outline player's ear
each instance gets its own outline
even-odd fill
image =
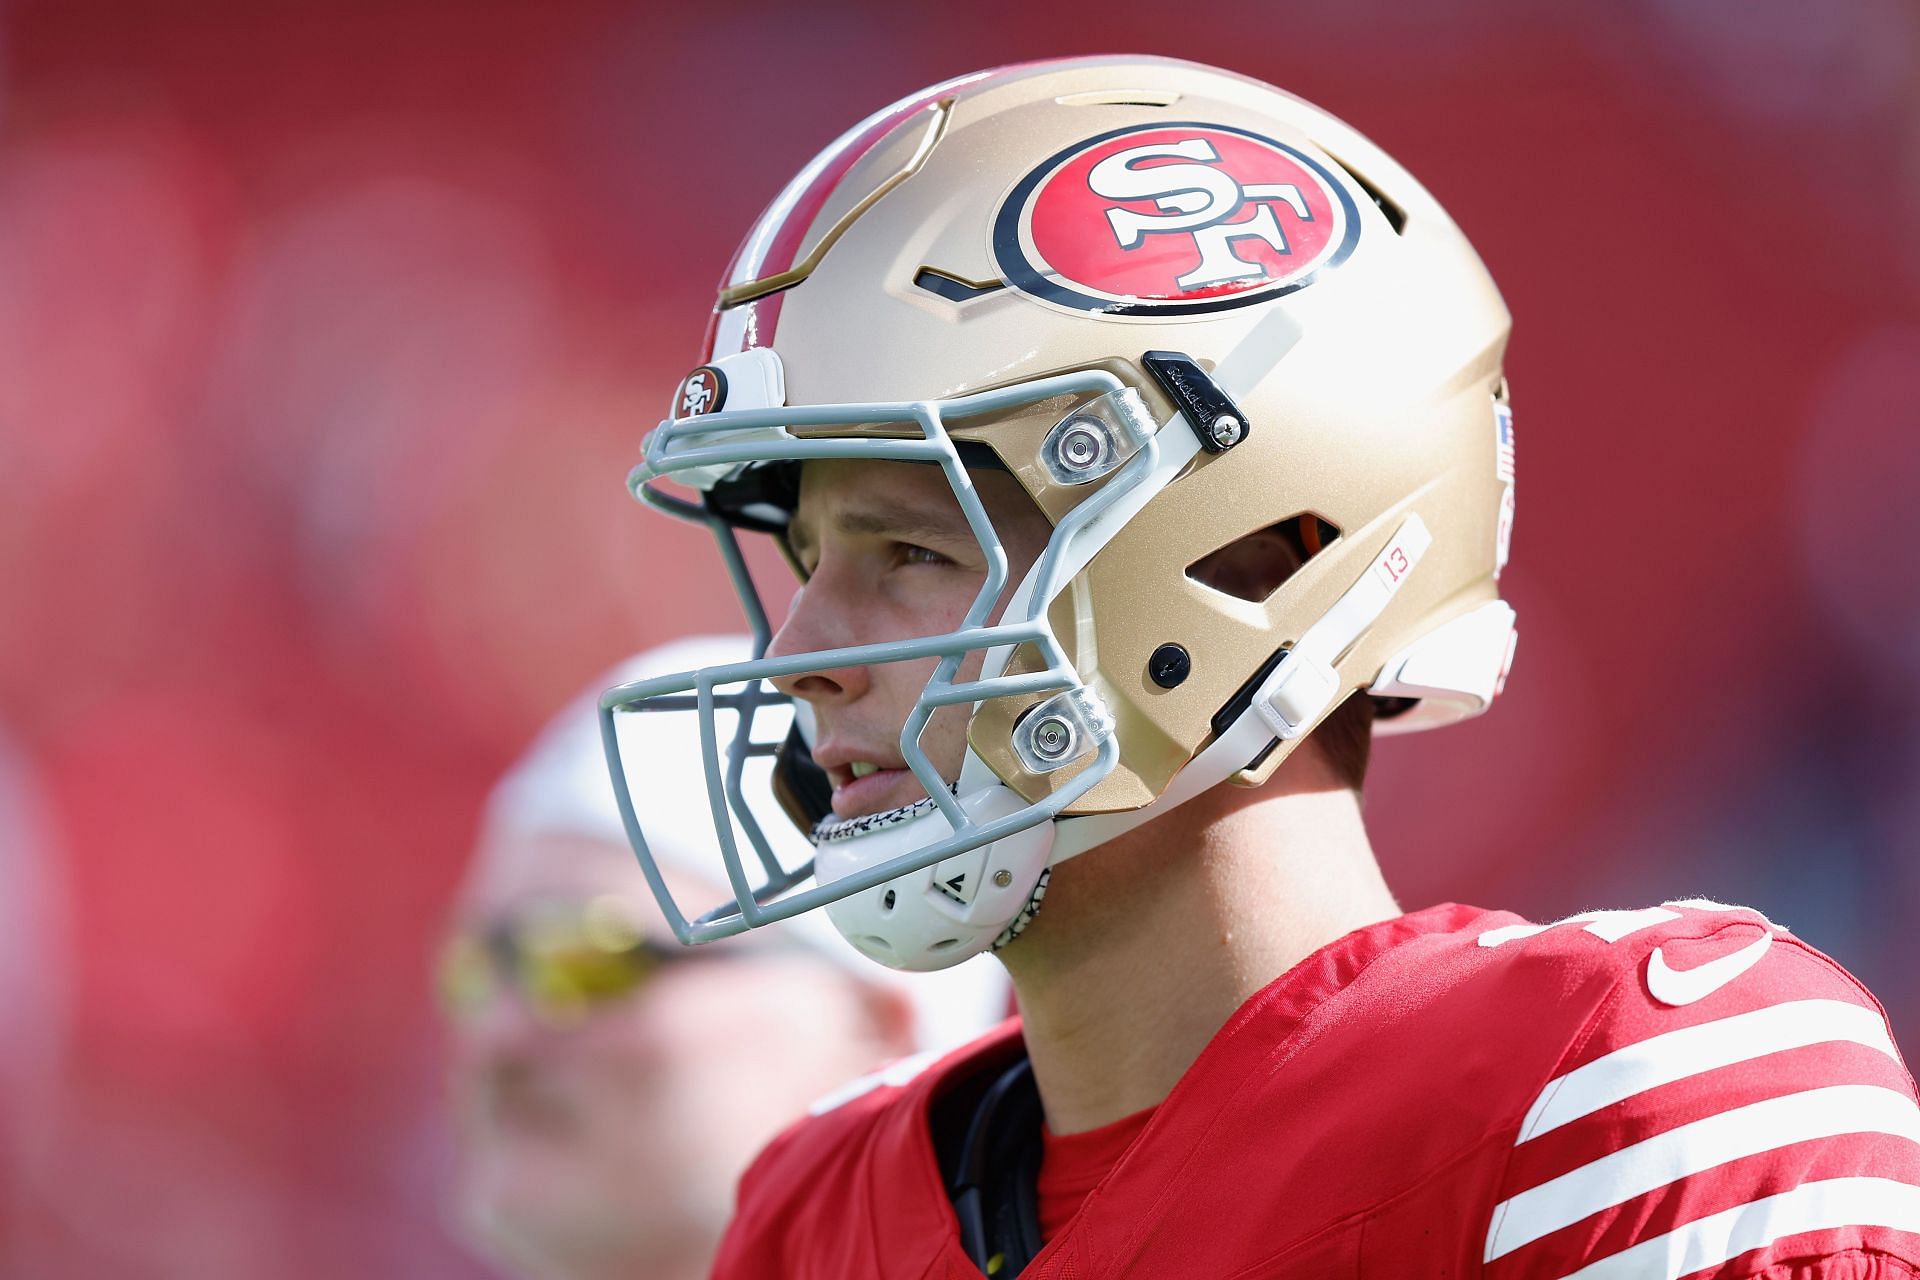
[[[860,986],[860,1003],[861,1013],[877,1050],[876,1059],[888,1059],[908,1056],[916,1051],[914,1010],[910,998],[898,987],[862,982]]]

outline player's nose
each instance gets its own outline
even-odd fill
[[[836,599],[830,583],[817,576],[796,592],[788,615],[769,643],[766,657],[784,657],[856,645],[849,611]],[[870,686],[870,671],[866,666],[836,666],[772,679],[773,685],[785,694],[818,705],[850,702],[864,694]]]

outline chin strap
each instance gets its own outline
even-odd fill
[[[1304,634],[1255,693],[1250,708],[1278,739],[1298,738],[1315,724],[1340,693],[1340,678],[1333,665],[1381,615],[1433,540],[1420,516],[1410,514],[1369,567]]]
[[[993,942],[990,949],[997,951],[1021,935],[1037,915],[1047,891],[1052,867],[1043,867],[1026,905],[1009,925]]]
[[[865,835],[875,831],[899,825],[936,810],[936,803],[930,796],[908,804],[881,812],[839,820],[830,816],[817,821],[809,835],[815,847]],[[951,789],[957,795],[957,786]]]
[[[1298,739],[1314,726],[1338,696],[1341,686],[1335,663],[1379,618],[1433,541],[1420,515],[1410,512],[1378,555],[1340,597],[1288,650],[1255,692],[1250,705],[1177,775],[1158,799],[1138,809],[1119,813],[1089,815],[1057,822],[1051,862],[1055,865],[1147,822],[1239,772],[1277,740]]]

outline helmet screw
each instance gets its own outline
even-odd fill
[[[1074,425],[1061,436],[1057,447],[1059,457],[1065,468],[1075,471],[1084,471],[1090,469],[1098,463],[1102,452],[1100,435],[1085,425]]]
[[[1225,449],[1237,444],[1242,435],[1243,427],[1241,421],[1233,414],[1220,414],[1214,418],[1208,429],[1211,439],[1218,447]]]
[[[1188,652],[1178,644],[1169,642],[1161,645],[1154,650],[1147,665],[1148,674],[1155,684],[1164,689],[1172,689],[1185,681],[1191,670],[1191,661]]]
[[[1031,732],[1030,741],[1035,754],[1043,760],[1052,761],[1064,759],[1072,748],[1075,734],[1070,723],[1059,716],[1049,716],[1036,723]]]
[[[1008,888],[1012,882],[1012,875],[1010,871],[1003,869],[995,872],[992,878],[994,884],[1000,888]]]

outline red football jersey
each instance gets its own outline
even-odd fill
[[[1837,964],[1751,910],[1691,901],[1637,911],[1587,913],[1549,926],[1451,904],[1381,923],[1336,940],[1263,989],[1218,1033],[1075,1216],[1021,1274],[1036,1280],[1174,1276],[1224,1280],[1306,1276],[1552,1278],[1735,1277],[1911,1277],[1920,1273],[1920,1106],[1877,1001]],[[931,1064],[904,1063],[844,1093],[777,1139],[742,1179],[738,1211],[715,1268],[721,1280],[978,1277],[960,1244],[929,1131],[929,1105],[944,1087],[1018,1054],[1018,1024]]]

